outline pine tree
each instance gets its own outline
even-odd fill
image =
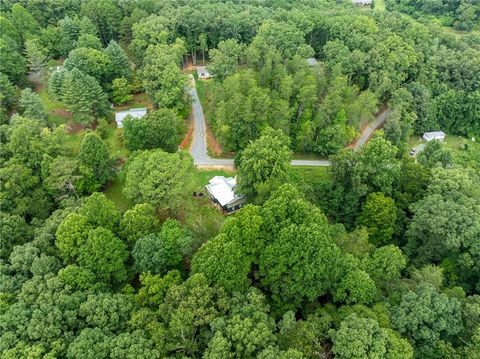
[[[95,117],[96,117],[108,114],[109,108],[107,97],[98,83],[94,78],[81,72],[81,71],[75,68],[71,71],[66,73],[62,88],[62,101],[67,105],[68,109],[73,115],[75,121],[88,124],[92,123]]]
[[[42,47],[37,39],[28,39],[25,43],[25,50],[24,52],[28,62],[29,69],[33,73],[41,72],[44,68],[47,57],[43,51]]]
[[[48,83],[48,92],[50,96],[58,100],[62,99],[63,83],[67,72],[65,69],[61,68],[61,69],[54,71],[50,76]]]
[[[123,49],[119,45],[116,41],[112,40],[104,51],[109,58],[111,62],[112,74],[112,78],[119,78],[124,77],[131,80],[131,71],[129,61],[127,56]]]
[[[25,88],[25,89],[21,91],[20,101],[20,106],[22,110],[22,115],[25,117],[42,121],[46,121],[46,114],[40,97],[29,88]]]

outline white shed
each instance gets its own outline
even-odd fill
[[[312,57],[313,58],[310,58],[306,59],[308,65],[311,66],[316,66],[318,63],[316,59]]]
[[[196,70],[199,79],[208,79],[212,77],[211,75],[205,66],[197,66]]]
[[[423,139],[428,142],[434,140],[438,140],[443,141],[445,138],[446,134],[442,131],[435,131],[433,132],[428,132],[423,134]]]
[[[126,111],[120,111],[115,113],[115,119],[118,128],[122,128],[124,119],[129,115],[137,119],[141,118],[146,115],[147,111],[147,108],[136,108],[134,109],[130,109]]]
[[[367,6],[371,6],[373,2],[373,0],[352,0],[352,3],[355,5]]]

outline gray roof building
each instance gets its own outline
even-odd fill
[[[224,210],[228,213],[231,213],[239,209],[243,206],[245,202],[245,197],[235,194],[236,178],[231,177],[227,178],[223,176],[215,176],[210,180],[208,185],[205,188],[208,194],[212,201],[220,206]]]
[[[120,111],[115,113],[115,119],[118,128],[122,128],[124,119],[129,115],[137,119],[141,118],[146,115],[147,111],[147,108],[133,108],[135,109],[130,109],[126,111]]]
[[[316,66],[318,63],[316,59],[314,58],[310,58],[306,59],[308,65],[311,66]]]
[[[197,66],[196,68],[197,74],[199,79],[207,79],[212,77],[212,76],[207,69],[206,66]]]
[[[428,142],[432,140],[438,140],[442,141],[445,139],[446,135],[443,131],[435,131],[433,132],[428,132],[423,134],[423,139]]]
[[[373,0],[352,0],[352,2],[354,5],[371,6],[373,2]]]

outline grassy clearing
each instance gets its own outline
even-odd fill
[[[310,202],[315,203],[317,199],[316,197],[317,189],[322,183],[329,182],[332,180],[331,174],[328,167],[321,167],[299,166],[291,166],[289,175],[290,181],[297,185],[297,186],[304,194],[307,200],[312,201]]]
[[[81,132],[74,134],[67,134],[66,138],[65,147],[69,148],[74,155],[78,154],[80,147],[80,145],[86,132],[85,131],[81,131]]]
[[[110,122],[105,134],[104,139],[105,143],[108,145],[110,153],[113,157],[117,158],[123,158],[128,157],[129,151],[124,145],[121,139],[120,133],[122,132],[122,129],[118,129],[115,122]]]
[[[114,202],[118,209],[122,212],[124,212],[134,206],[134,203],[125,197],[122,191],[124,186],[123,180],[119,174],[117,174],[114,179],[107,183],[104,192],[108,199]]]
[[[201,188],[208,184],[210,179],[215,176],[223,176],[228,177],[235,176],[235,171],[219,170],[221,169],[217,170],[198,170],[197,174],[197,178],[198,182],[197,186]]]
[[[47,89],[45,87],[43,88],[42,88],[38,94],[43,103],[45,111],[48,112],[57,109],[66,109],[66,106],[61,102],[51,98],[48,93]]]
[[[134,108],[146,108],[149,110],[153,110],[153,105],[148,96],[146,93],[136,93],[138,94],[133,94],[133,99],[127,103],[122,105],[115,105],[113,109],[113,111],[119,111],[126,110]]]
[[[386,7],[385,0],[374,0],[374,8],[375,10],[384,11],[386,10]]]
[[[208,80],[196,80],[196,87],[199,98],[202,105],[203,110],[205,119],[208,122],[211,117],[213,111],[212,104],[212,94],[215,84],[215,80],[212,79]]]
[[[202,197],[198,198],[192,197],[192,200],[185,206],[184,221],[188,228],[199,238],[201,243],[216,235],[218,232],[225,218],[223,214],[214,207],[208,197]],[[196,192],[204,191],[204,187],[213,176],[223,176],[228,177],[236,175],[234,171],[218,170],[196,170]]]
[[[66,108],[65,104],[50,97],[46,88],[42,88],[38,94],[43,104],[45,111],[48,116],[48,121],[49,125],[53,125],[57,126],[65,124],[69,121],[70,117],[68,112],[66,112]]]
[[[295,182],[301,185],[303,184],[307,184],[311,185],[320,182],[331,181],[331,174],[328,167],[298,166],[291,166],[290,171],[290,178]]]
[[[447,135],[444,142],[446,148],[452,150],[454,158],[455,163],[459,164],[465,167],[470,167],[480,171],[480,143],[472,141],[472,140],[462,136],[454,135]],[[409,145],[412,147],[417,146],[422,142],[421,136],[412,136],[409,141]]]
[[[296,152],[294,153],[293,154],[292,159],[297,160],[323,160],[327,159],[327,158],[314,153],[304,153]]]

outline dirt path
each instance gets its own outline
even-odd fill
[[[354,149],[356,150],[365,144],[369,140],[372,135],[374,131],[381,127],[384,123],[390,110],[387,107],[386,109],[380,112],[377,116],[374,121],[364,128],[359,138],[353,146]]]

